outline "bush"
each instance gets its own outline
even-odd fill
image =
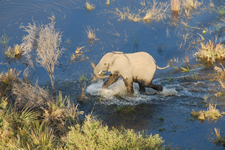
[[[91,115],[87,115],[84,123],[83,126],[78,124],[70,128],[71,130],[68,134],[66,138],[64,140],[66,144],[66,148],[69,149],[123,149],[165,149],[162,145],[164,141],[162,139],[158,134],[153,136],[152,135],[148,136],[147,136],[145,132],[136,134],[133,130],[129,130],[123,129],[119,130],[114,128],[110,129],[107,125],[103,126],[101,122],[96,120],[95,118],[91,117]]]

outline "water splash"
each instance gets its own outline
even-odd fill
[[[141,94],[139,91],[139,87],[137,83],[133,83],[134,91],[133,97],[128,97],[127,95],[126,88],[122,79],[118,80],[118,81],[107,88],[102,88],[103,82],[104,84],[103,80],[101,80],[95,83],[93,83],[87,87],[86,92],[90,94],[90,95],[99,96],[101,97],[101,103],[109,105],[113,104],[122,105],[136,105],[142,103],[152,103],[153,100],[161,100],[166,97],[171,96],[176,96],[179,94],[178,93],[175,88],[166,87],[165,85],[163,92],[157,92],[151,89],[147,88],[146,89],[146,94]]]

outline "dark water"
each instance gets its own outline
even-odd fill
[[[89,97],[86,103],[81,103],[79,108],[87,113],[91,112],[94,106],[93,113],[110,126],[118,126],[122,125],[127,128],[131,128],[137,131],[146,130],[150,133],[159,134],[165,140],[165,144],[179,147],[185,149],[213,149],[216,145],[210,141],[215,137],[214,128],[220,128],[223,135],[224,131],[224,117],[219,118],[217,122],[207,121],[203,123],[199,121],[194,121],[190,115],[191,110],[206,110],[206,104],[213,102],[218,104],[217,108],[221,111],[225,111],[224,102],[223,98],[218,98],[213,95],[222,88],[217,81],[211,82],[208,74],[214,73],[212,67],[198,66],[189,73],[182,73],[176,70],[172,67],[166,70],[157,70],[154,82],[163,85],[165,89],[163,93],[156,93],[148,88],[148,94],[144,95],[137,92],[133,98],[116,97],[116,90],[123,90],[123,83],[121,82],[105,91],[99,92],[102,82],[90,83],[92,71],[91,62],[97,63],[105,53],[113,51],[122,51],[126,53],[131,53],[135,51],[144,51],[150,53],[155,59],[158,65],[162,67],[167,65],[167,61],[176,58],[180,59],[176,66],[187,66],[184,62],[185,56],[189,58],[191,66],[201,62],[196,62],[192,55],[200,46],[201,34],[207,42],[210,39],[215,42],[223,42],[224,33],[223,32],[224,22],[220,20],[222,16],[209,9],[209,1],[203,1],[203,5],[192,13],[192,17],[189,19],[181,14],[178,19],[173,17],[171,11],[168,11],[168,17],[162,21],[140,22],[134,22],[127,19],[120,21],[118,16],[113,13],[117,8],[122,11],[124,7],[128,7],[132,13],[144,8],[139,1],[126,0],[122,1],[111,1],[110,5],[106,6],[104,0],[93,0],[88,2],[95,5],[95,9],[89,12],[83,7],[86,1],[78,0],[51,0],[47,1],[43,0],[18,1],[2,0],[0,3],[0,36],[5,34],[9,40],[7,45],[12,47],[16,44],[21,44],[23,36],[28,34],[19,28],[22,24],[26,26],[34,21],[38,24],[46,24],[50,22],[49,17],[54,13],[56,20],[55,28],[63,32],[62,42],[61,46],[67,49],[59,60],[60,64],[55,68],[56,84],[56,90],[60,90],[66,95],[71,95],[73,101],[78,104],[77,98],[81,91],[80,76],[83,74],[88,78],[86,95]],[[30,79],[34,84],[37,79],[40,86],[50,86],[50,79],[45,70],[37,64],[34,69],[30,69]],[[8,66],[4,54],[5,47],[1,44],[0,67],[0,71],[5,71],[9,68],[16,68],[23,71],[26,67],[21,61],[17,62],[12,62]],[[76,47],[81,47],[85,46],[83,50],[84,54],[84,61],[77,59],[71,63],[70,58]],[[99,40],[90,45],[86,34],[87,26],[95,30],[96,35]],[[121,113],[117,108],[124,105],[132,108],[131,113]],[[224,1],[213,1],[216,7],[224,5]],[[192,77],[197,73],[200,79],[196,80]],[[190,26],[186,28],[181,22],[183,21]],[[202,29],[206,29],[207,33],[202,35]],[[204,98],[205,94],[209,97],[205,102]],[[146,3],[146,9],[151,5]],[[171,75],[173,81],[168,81]],[[223,147],[218,146],[217,149],[223,149]],[[164,3],[169,1],[163,0]]]

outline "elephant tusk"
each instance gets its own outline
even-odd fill
[[[102,73],[102,69],[101,72],[100,70],[98,74],[100,75]]]

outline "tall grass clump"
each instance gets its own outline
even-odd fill
[[[144,18],[143,16],[143,20],[148,22],[152,20],[156,20],[159,21],[163,19],[166,19],[167,15],[168,6],[170,6],[166,3],[159,2],[161,3],[159,3],[155,0],[153,0],[151,5],[150,7],[152,8],[147,9]]]
[[[85,30],[86,33],[89,40],[89,43],[92,43],[94,41],[100,40],[96,37],[95,30],[92,30],[90,26],[87,26],[87,30]]]
[[[94,8],[95,10],[95,5],[94,4],[90,4],[87,0],[84,7],[89,11],[93,10]]]
[[[202,60],[214,62],[216,60],[220,59],[224,59],[225,57],[225,48],[223,44],[217,43],[219,44],[215,44],[210,40],[208,40],[210,41],[206,43],[207,44],[201,43],[201,48],[198,49],[198,52],[195,53],[194,56],[201,59]]]
[[[173,12],[177,12],[177,14],[180,10],[181,6],[181,0],[171,0],[171,9]]]
[[[35,22],[34,21],[33,25],[29,24],[25,28],[25,26],[20,27],[22,28],[29,34],[25,36],[24,36],[22,40],[24,42],[21,44],[21,48],[22,46],[24,52],[23,54],[26,58],[31,66],[33,66],[33,62],[31,56],[33,54],[32,51],[36,52],[35,53],[36,62],[40,64],[43,68],[44,67],[48,74],[51,80],[51,84],[52,86],[53,92],[55,92],[55,88],[54,81],[55,80],[54,73],[55,65],[59,64],[58,63],[58,59],[64,49],[65,48],[60,48],[62,33],[54,28],[55,24],[54,15],[50,18],[52,20],[49,24],[45,25],[36,26]]]
[[[189,10],[197,9],[197,8],[203,4],[203,2],[199,2],[198,0],[182,0],[182,7],[184,7],[184,9]]]
[[[216,104],[214,107],[213,104],[209,104],[209,107],[208,105],[207,111],[203,111],[205,110],[196,112],[193,110],[192,109],[191,115],[194,117],[199,119],[200,120],[204,121],[205,119],[214,120],[214,121],[218,119],[218,118],[222,116],[219,110],[217,109],[216,108]]]
[[[71,130],[68,134],[64,141],[66,144],[66,148],[69,149],[75,149],[79,150],[88,149],[107,149],[105,150],[112,149],[163,149],[163,145],[162,145],[164,141],[162,139],[158,134],[153,136],[151,135],[149,136],[144,133],[140,133],[136,134],[133,130],[129,130],[123,129],[119,130],[114,128],[110,129],[106,124],[105,126],[99,121],[98,121],[90,115],[87,115],[84,123],[82,126],[78,124],[70,128]]]

